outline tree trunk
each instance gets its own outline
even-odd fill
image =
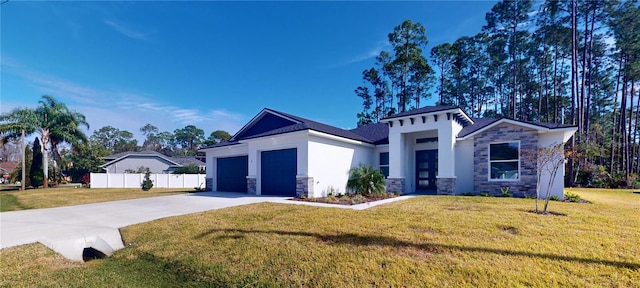
[[[571,15],[572,35],[571,48],[572,57],[571,74],[571,80],[572,84],[571,91],[572,104],[571,111],[571,121],[572,125],[576,124],[575,114],[576,106],[577,70],[577,17],[576,0],[571,0]],[[574,173],[575,153],[572,153],[568,165],[568,186],[574,186]],[[575,151],[575,137],[573,137],[570,145],[570,149],[572,152]]]
[[[44,129],[42,132],[41,139],[42,142],[41,149],[43,161],[43,187],[44,189],[48,188],[48,155],[47,150],[46,148],[49,141],[49,133],[48,129]]]

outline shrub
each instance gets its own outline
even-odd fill
[[[503,197],[512,197],[512,195],[509,191],[509,186],[507,186],[503,188],[500,188],[502,198]]]
[[[560,198],[558,196],[554,195],[552,196],[551,197],[550,195],[549,200],[554,201],[560,201]]]
[[[565,195],[565,199],[566,199],[570,202],[580,202],[581,198],[577,194],[569,193],[571,192],[566,192]]]
[[[206,191],[206,187],[203,187],[203,183],[199,183],[201,184],[197,187],[194,187],[195,191],[198,192],[202,192]]]
[[[142,190],[144,191],[148,191],[153,187],[153,183],[151,179],[150,178],[150,172],[148,168],[145,173],[144,179],[141,185]]]
[[[371,165],[366,165],[362,164],[349,170],[349,178],[347,184],[347,188],[353,189],[355,193],[363,196],[376,195],[383,195],[386,191],[384,176],[381,171],[375,168]]]
[[[195,165],[191,164],[189,165],[184,166],[180,167],[178,167],[171,173],[174,174],[199,174],[205,171],[201,171],[199,167]]]
[[[350,200],[352,205],[358,204],[366,202],[366,198],[363,196],[359,194],[355,194],[357,195],[353,195]]]

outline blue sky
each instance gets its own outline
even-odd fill
[[[361,109],[361,101],[352,91],[362,83],[361,72],[374,65],[374,57],[382,50],[390,50],[386,35],[407,18],[425,25],[429,42],[427,52],[435,45],[478,33],[485,23],[484,16],[496,2],[482,1],[366,2],[110,2],[103,1],[32,2],[12,0],[0,6],[0,111],[4,113],[16,107],[34,107],[42,95],[52,95],[73,109],[86,115],[92,131],[108,125],[134,133],[139,140],[143,138],[138,129],[149,122],[163,131],[171,131],[191,124],[203,129],[207,135],[214,130],[221,129],[234,133],[263,108],[267,107],[343,128],[355,128],[356,115]],[[435,103],[431,98],[426,105]]]

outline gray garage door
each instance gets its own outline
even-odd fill
[[[239,157],[217,158],[217,191],[230,192],[247,192],[247,184],[246,177],[248,174],[248,156],[237,156]]]
[[[291,149],[268,151],[261,152],[261,195],[273,195],[296,196],[297,153],[297,149]]]

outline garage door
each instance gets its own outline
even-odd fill
[[[247,192],[247,184],[246,177],[248,174],[248,156],[238,156],[240,157],[217,158],[217,167],[216,171],[217,187],[217,191],[230,192]]]
[[[261,152],[261,195],[275,195],[296,196],[297,153],[297,149],[291,149],[268,151]]]

